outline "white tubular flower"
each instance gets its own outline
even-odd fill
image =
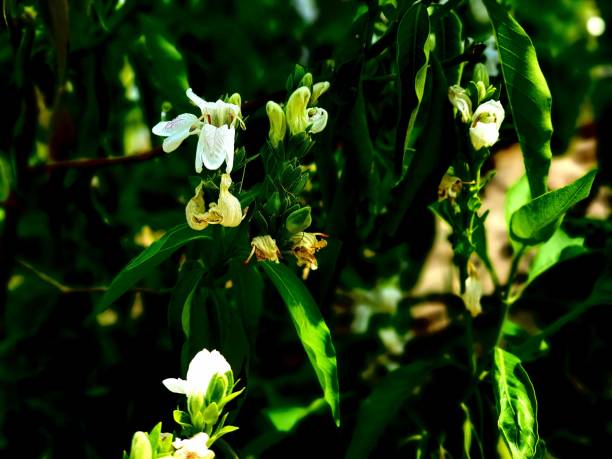
[[[216,170],[226,161],[226,170],[229,174],[233,167],[234,154],[235,126],[238,121],[244,127],[240,117],[240,106],[218,100],[214,102],[208,102],[197,96],[190,87],[187,91],[187,97],[201,110],[203,123],[200,133],[196,151],[195,166],[196,172],[200,173],[203,166],[210,170]]]
[[[476,275],[470,275],[465,282],[465,291],[462,298],[466,307],[472,316],[475,317],[482,313],[481,300],[483,288],[481,283]]]
[[[186,113],[178,116],[173,120],[165,122],[161,122],[155,125],[152,130],[153,134],[160,136],[165,137],[162,147],[164,152],[169,153],[177,149],[180,145],[189,135],[199,133],[199,129],[202,124],[194,114]]]
[[[174,458],[185,459],[212,459],[215,457],[215,453],[207,447],[207,442],[209,441],[209,437],[205,432],[200,432],[191,438],[183,440],[177,438],[172,444],[176,450],[173,456]]]
[[[194,197],[191,198],[186,207],[186,217],[188,225],[195,230],[204,230],[208,225],[208,215],[205,209],[205,204],[204,195],[202,189],[203,184],[201,182],[196,188]]]
[[[238,199],[228,190],[232,182],[230,175],[226,173],[221,178],[219,199],[217,203],[212,203],[209,210],[208,215],[209,223],[214,224],[216,223],[226,227],[237,227],[241,222],[243,218],[241,205]]]
[[[505,116],[505,112],[503,107],[499,101],[491,100],[480,105],[474,113],[470,129],[470,137],[473,147],[477,150],[491,146],[496,143],[499,137],[499,130],[503,121]]]
[[[312,108],[308,110],[308,123],[311,127],[309,132],[313,134],[323,131],[326,126],[328,119],[328,115],[327,111],[321,108]]]
[[[449,99],[452,104],[460,113],[462,122],[469,123],[472,117],[472,104],[471,100],[465,90],[460,85],[454,85],[449,88],[448,95]]]
[[[186,380],[180,379],[170,378],[163,380],[164,386],[172,392],[180,394],[185,394],[188,398],[194,396],[203,396],[207,392],[210,382],[216,374],[221,375],[232,372],[230,365],[222,355],[216,350],[210,351],[204,349],[195,355],[189,365]]]

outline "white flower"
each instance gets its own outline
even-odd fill
[[[216,350],[210,351],[204,349],[197,353],[190,363],[188,368],[186,380],[170,378],[164,380],[163,383],[166,388],[172,392],[180,394],[184,394],[188,396],[205,394],[214,375],[218,374],[223,375],[232,371],[230,365],[222,355]]]
[[[308,109],[308,122],[311,127],[309,132],[313,134],[323,131],[326,126],[328,119],[328,115],[327,111],[321,108],[315,108]]]
[[[473,317],[475,317],[481,313],[482,313],[482,309],[480,300],[483,292],[483,288],[481,283],[476,275],[470,275],[465,282],[465,291],[462,298],[466,307]]]
[[[485,147],[489,147],[496,143],[499,137],[499,130],[503,121],[505,116],[505,112],[503,107],[499,101],[491,100],[480,105],[474,113],[471,124],[470,131],[470,138],[475,150],[479,150]]]
[[[354,299],[353,320],[351,327],[352,332],[358,334],[364,333],[367,331],[370,319],[373,314],[381,313],[390,314],[395,314],[399,303],[403,297],[402,291],[397,287],[395,282],[389,283],[380,283],[373,290],[355,289],[348,295]]]
[[[465,90],[460,85],[454,85],[449,88],[448,95],[450,101],[453,105],[459,111],[461,115],[462,122],[469,123],[472,117],[472,105],[471,100]]]
[[[378,330],[378,334],[379,338],[389,353],[393,355],[399,355],[403,354],[404,350],[408,338],[405,334],[404,336],[398,334],[398,333],[394,327],[386,327]]]
[[[173,456],[174,458],[185,459],[212,459],[215,457],[215,453],[207,447],[207,442],[209,441],[209,437],[205,432],[200,432],[191,438],[183,440],[177,438],[172,444],[176,450]]]
[[[154,134],[166,137],[163,143],[163,150],[168,153],[175,150],[181,144],[184,139],[193,134],[199,135],[196,151],[195,166],[196,172],[200,173],[203,166],[210,170],[216,170],[226,161],[226,172],[230,173],[233,167],[234,154],[235,126],[238,121],[243,128],[244,126],[240,118],[240,106],[218,100],[214,102],[208,102],[197,96],[190,87],[186,93],[188,98],[201,109],[201,118],[189,113],[182,114],[170,121],[158,123],[153,129]]]

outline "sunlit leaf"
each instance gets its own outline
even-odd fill
[[[495,395],[498,414],[498,428],[510,452],[512,459],[528,459],[536,455],[538,445],[537,404],[533,387],[527,374],[523,368],[519,359],[514,355],[496,346],[494,353],[494,366],[493,371]]]
[[[305,285],[286,266],[264,261],[261,265],[283,299],[288,309],[297,332],[324,392],[324,398],[331,408],[332,414],[337,425],[340,423],[339,404],[339,393],[338,376],[335,350],[331,338],[330,332],[314,300]]]
[[[532,195],[536,197],[547,191],[547,179],[551,158],[550,140],[552,135],[551,108],[551,97],[549,89],[538,62],[534,46],[525,31],[497,0],[484,0],[494,30],[499,52],[503,77],[517,134],[519,139]]]
[[[557,190],[549,192],[540,196],[521,207],[513,213],[510,222],[510,235],[514,240],[525,244],[532,245],[548,240],[556,230],[565,213],[578,202],[588,197],[594,179],[597,171],[593,170],[571,184]]]

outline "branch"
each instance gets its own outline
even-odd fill
[[[44,282],[54,287],[62,293],[64,294],[85,293],[105,293],[109,288],[105,286],[83,287],[69,286],[62,283],[45,273],[39,270],[27,262],[21,259],[15,259],[16,262],[31,272]],[[158,290],[146,288],[137,288],[139,287],[128,290],[135,292],[152,293],[150,294],[162,295],[168,292],[167,290]]]
[[[149,151],[138,154],[126,156],[101,158],[81,159],[77,159],[53,162],[45,164],[29,167],[27,172],[36,173],[52,172],[56,170],[69,169],[93,169],[121,164],[128,164],[146,161],[165,155],[160,145]]]

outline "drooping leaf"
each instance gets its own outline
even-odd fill
[[[504,82],[516,130],[522,151],[531,193],[535,198],[547,192],[547,178],[551,160],[550,140],[552,135],[551,108],[551,94],[538,62],[534,46],[526,32],[508,12],[495,0],[484,0],[496,37]]]
[[[494,353],[494,365],[493,369],[494,387],[498,416],[498,428],[510,452],[512,459],[526,459],[533,458],[536,454],[538,446],[537,405],[534,388],[518,357],[496,346]]]
[[[556,230],[565,213],[574,205],[588,196],[597,171],[593,170],[574,182],[560,189],[546,193],[529,202],[513,213],[510,222],[510,235],[514,240],[530,245],[538,244],[549,239]]]
[[[419,111],[424,94],[431,47],[432,43],[429,39],[430,30],[429,17],[425,6],[420,3],[409,8],[400,21],[397,34],[397,54],[396,59],[399,72],[400,88],[399,102],[400,110],[396,149],[401,160],[398,183],[404,178],[414,155],[414,146],[423,126],[418,116]]]
[[[192,229],[185,224],[181,224],[171,229],[134,259],[117,275],[98,304],[95,309],[95,314],[102,312],[137,282],[149,273],[152,269],[190,241],[201,239],[211,239],[206,230],[202,231],[196,231]]]
[[[423,384],[428,376],[428,371],[431,366],[425,362],[419,362],[404,366],[388,374],[374,389],[367,399],[362,402],[359,412],[356,426],[346,455],[346,459],[356,459],[370,457],[370,453],[375,446],[379,437],[398,412],[401,407],[410,397],[419,386]]]
[[[324,393],[324,397],[331,409],[336,425],[340,424],[339,409],[339,391],[336,355],[329,330],[314,300],[305,285],[285,265],[268,262],[264,262],[260,264],[286,304],[299,337],[304,347]]]

